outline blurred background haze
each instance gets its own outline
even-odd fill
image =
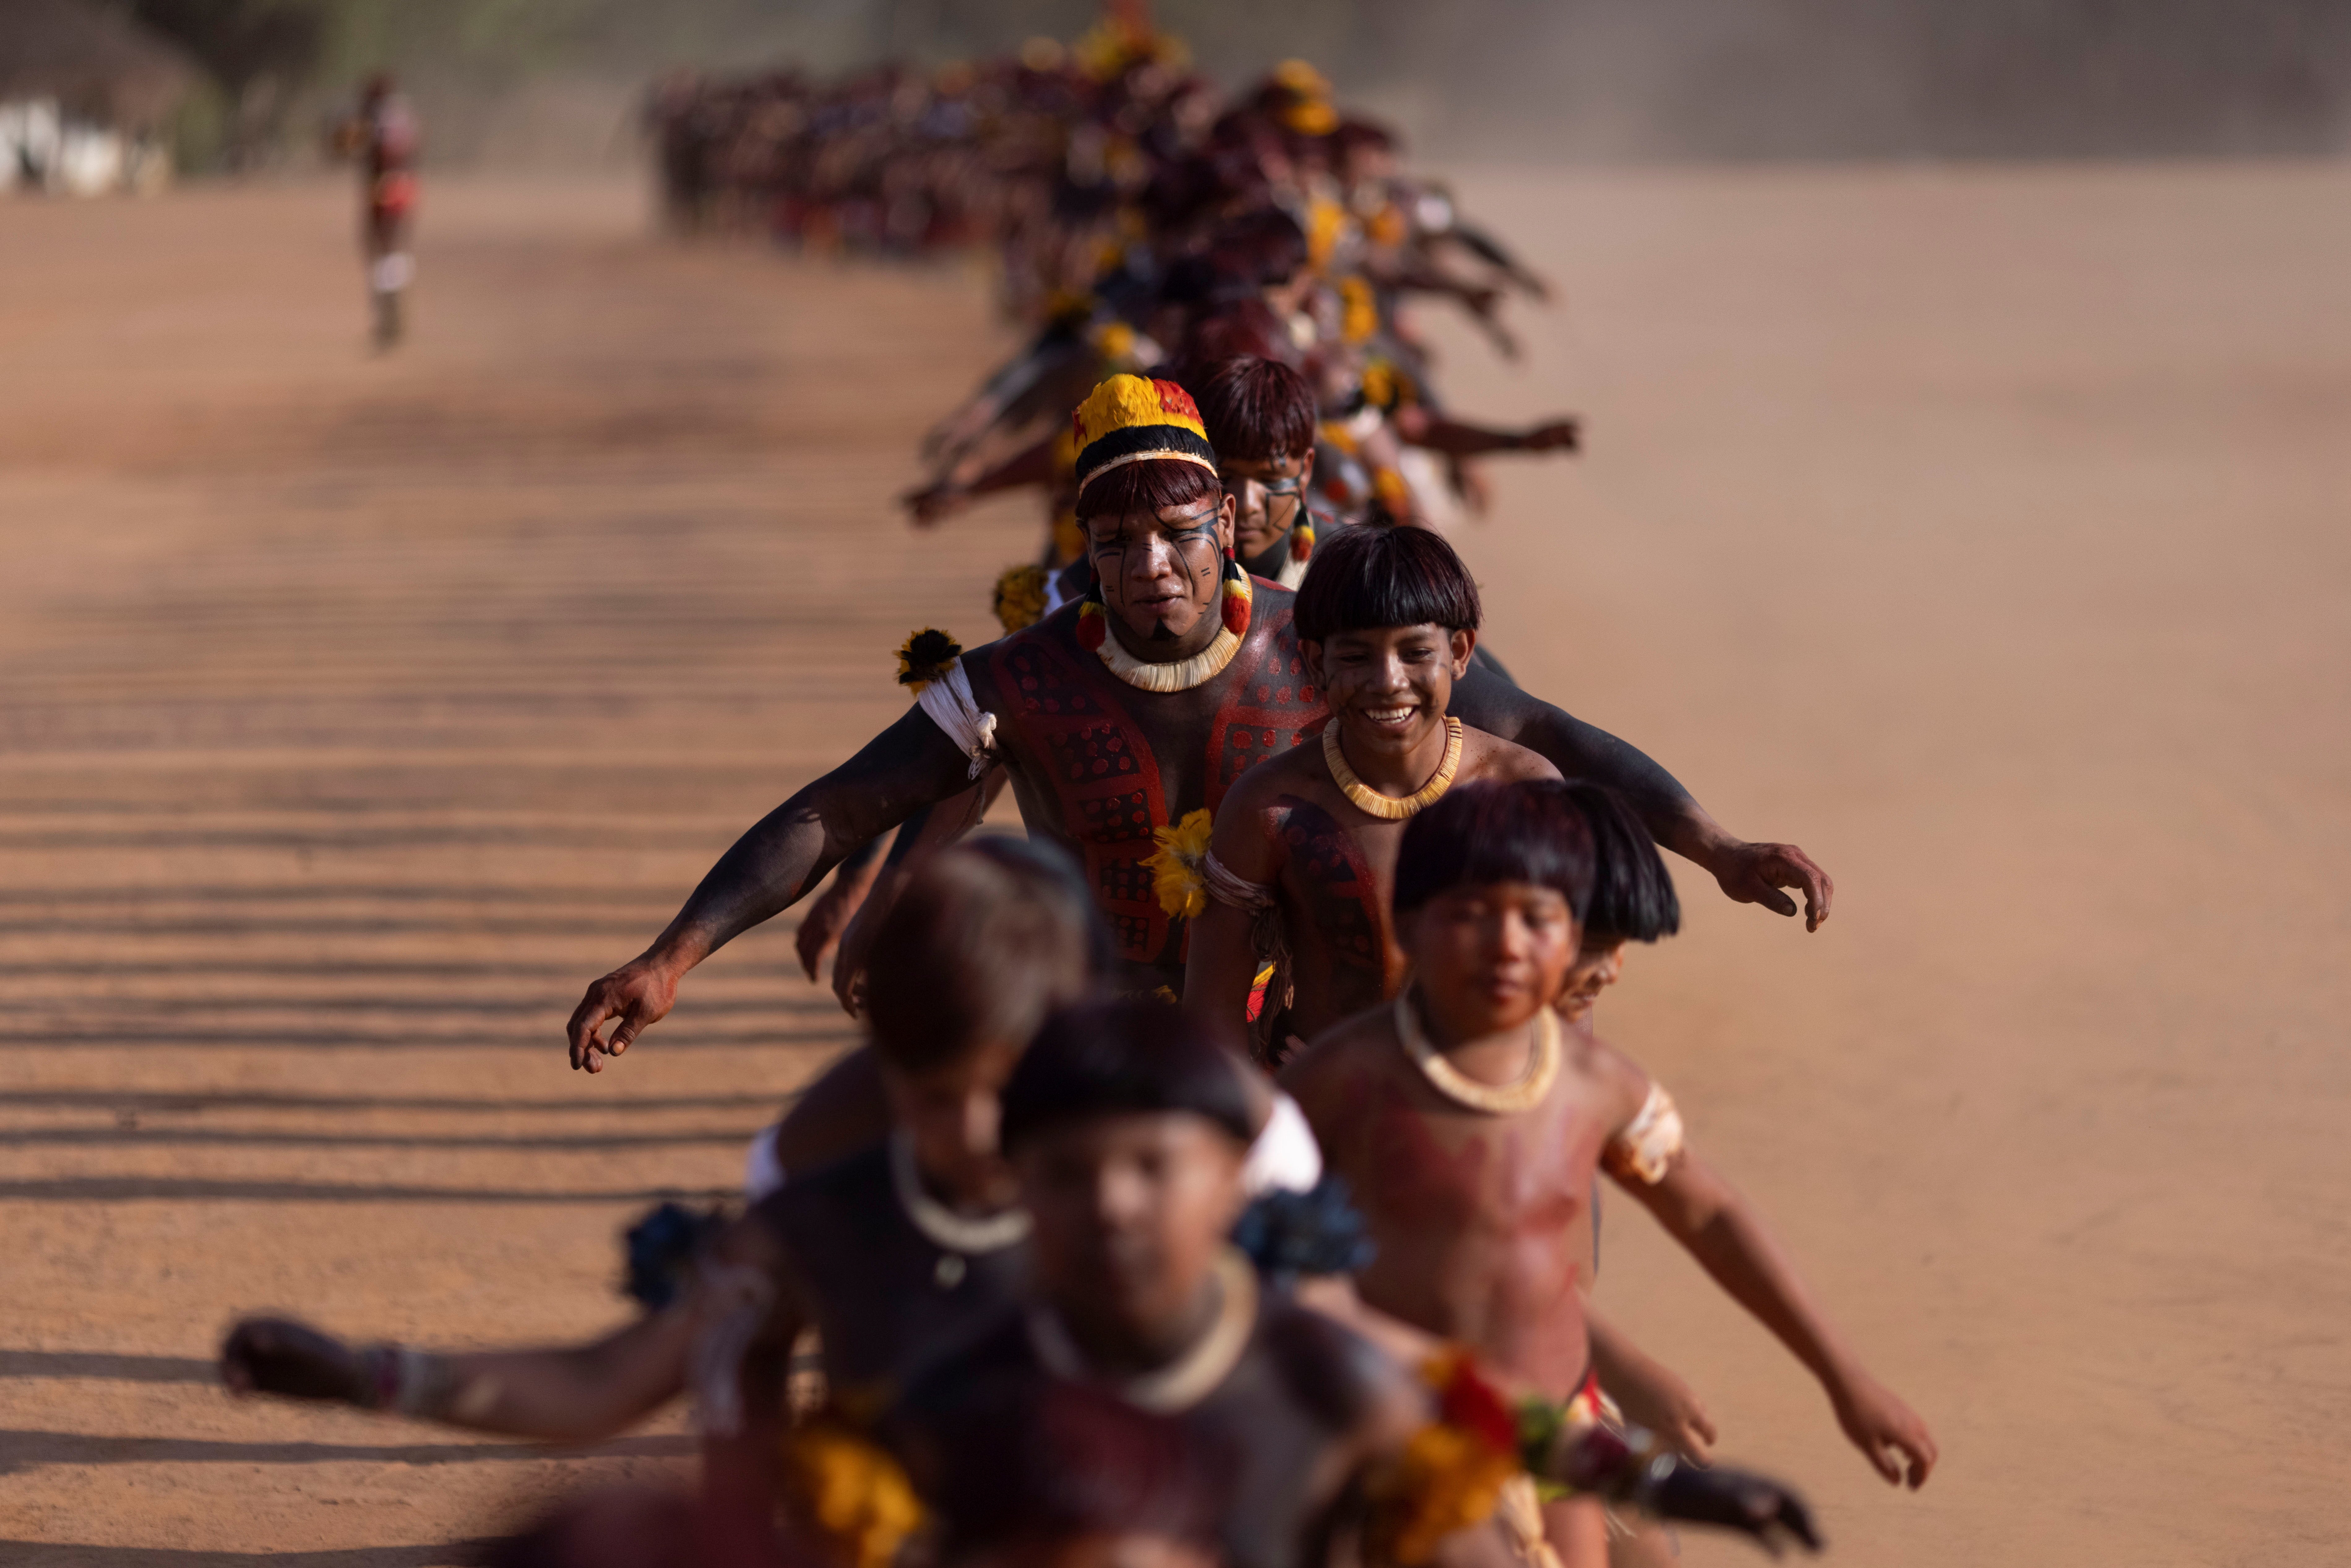
[[[2339,0],[1295,0],[1276,7],[1238,0],[1161,0],[1158,22],[1190,43],[1202,68],[1231,84],[1289,55],[1313,59],[1351,103],[1394,120],[1425,154],[1532,162],[1581,162],[2332,155],[2351,145],[2351,5]],[[1028,37],[1073,37],[1093,18],[1092,0],[11,0],[0,8],[0,100],[42,91],[96,119],[152,127],[183,173],[300,165],[315,159],[319,123],[371,69],[396,70],[431,128],[429,159],[440,166],[596,166],[626,155],[643,85],[674,66],[740,73],[789,62],[821,75],[891,58],[925,66],[1014,49]]]

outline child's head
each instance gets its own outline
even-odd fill
[[[1622,976],[1624,946],[1630,941],[1651,943],[1678,931],[1680,913],[1673,881],[1646,828],[1620,795],[1604,786],[1576,779],[1565,786],[1589,826],[1594,848],[1593,889],[1577,957],[1562,983],[1558,1006],[1571,1016],[1588,1010],[1602,991]]]
[[[1062,1315],[1092,1331],[1083,1337],[1143,1345],[1193,1308],[1243,1202],[1241,1169],[1254,1132],[1255,1106],[1238,1057],[1186,1012],[1155,1002],[1118,1002],[1070,1008],[1047,1022],[1004,1089],[1003,1140],[1032,1220],[1032,1265],[1036,1288]]]
[[[1432,1013],[1463,1034],[1489,1033],[1524,1022],[1554,998],[1577,956],[1581,926],[1593,890],[1593,849],[1590,827],[1565,785],[1554,779],[1458,785],[1407,823],[1398,855],[1394,898],[1397,936]]]
[[[1235,549],[1245,560],[1260,557],[1288,536],[1305,515],[1305,494],[1312,477],[1318,413],[1312,390],[1293,369],[1268,358],[1240,356],[1186,366],[1180,378],[1198,406],[1226,492],[1235,497]]]
[[[912,1138],[919,1167],[957,1195],[976,1199],[1004,1196],[1010,1180],[998,1145],[998,1095],[1019,1056],[1050,1012],[1089,993],[1100,961],[1099,915],[1061,852],[1041,844],[992,839],[940,852],[914,874],[887,914],[869,963],[865,1010],[894,1123]]]
[[[972,1387],[937,1424],[924,1469],[936,1470],[925,1490],[944,1528],[938,1560],[953,1568],[1214,1568],[1231,1481],[1228,1458],[1176,1416],[1146,1412],[1105,1391],[1073,1382],[995,1379]]]
[[[1309,668],[1348,742],[1409,747],[1444,722],[1454,680],[1467,671],[1482,613],[1477,585],[1451,546],[1431,530],[1405,528],[1354,527],[1338,529],[1318,545],[1294,604],[1292,617]]]

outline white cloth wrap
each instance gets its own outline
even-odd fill
[[[1685,1136],[1684,1124],[1671,1095],[1653,1081],[1641,1110],[1605,1150],[1609,1169],[1622,1175],[1629,1175],[1652,1186],[1664,1179],[1674,1158],[1683,1150]]]
[[[776,1146],[780,1123],[761,1129],[752,1139],[747,1151],[744,1192],[747,1202],[756,1204],[785,1186],[787,1174],[780,1162]]]
[[[1276,1089],[1270,1115],[1250,1147],[1241,1174],[1245,1190],[1252,1198],[1276,1189],[1309,1193],[1320,1183],[1324,1166],[1317,1141],[1298,1103],[1289,1093]]]
[[[767,1321],[776,1298],[775,1284],[762,1270],[747,1265],[723,1263],[707,1256],[697,1259],[695,1294],[689,1299],[700,1318],[689,1353],[689,1375],[695,1399],[697,1427],[708,1436],[730,1436],[742,1430],[741,1371],[745,1356]]]
[[[996,716],[978,707],[967,674],[959,657],[941,678],[928,682],[917,697],[917,704],[956,747],[971,758],[969,777],[977,780],[994,762]]]

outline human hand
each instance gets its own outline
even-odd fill
[[[1569,417],[1538,425],[1522,434],[1519,443],[1520,449],[1528,452],[1562,451],[1573,453],[1581,449],[1580,420]]]
[[[1608,1378],[1606,1390],[1620,1406],[1628,1423],[1654,1433],[1687,1458],[1705,1464],[1719,1436],[1710,1416],[1695,1391],[1678,1375],[1661,1364],[1643,1357],[1636,1370],[1618,1366]]]
[[[638,1036],[666,1015],[674,1004],[678,975],[664,966],[642,957],[592,982],[566,1026],[572,1068],[596,1073],[603,1070],[600,1057],[622,1055]],[[618,1019],[609,1040],[598,1038],[604,1022]]]
[[[967,503],[967,495],[948,481],[942,481],[905,493],[900,499],[909,511],[911,522],[917,527],[933,526],[963,508]]]
[[[1711,868],[1723,892],[1736,902],[1758,904],[1785,917],[1796,914],[1796,903],[1779,889],[1801,886],[1803,895],[1806,929],[1814,932],[1828,918],[1834,894],[1834,881],[1796,845],[1782,843],[1740,842],[1718,856]]]
[[[1803,1500],[1792,1488],[1767,1477],[1731,1469],[1705,1467],[1667,1458],[1657,1460],[1639,1500],[1658,1518],[1728,1528],[1749,1535],[1776,1558],[1791,1540],[1809,1552],[1818,1552],[1823,1544]]]
[[[794,940],[796,952],[807,979],[814,983],[823,956],[833,948],[854,915],[865,890],[864,879],[855,879],[855,887],[845,886],[843,880],[837,876],[819,896],[808,903]]]
[[[1939,1454],[1927,1424],[1891,1391],[1865,1375],[1852,1378],[1832,1393],[1832,1400],[1841,1428],[1889,1484],[1906,1484],[1914,1490],[1922,1486],[1931,1472]]]
[[[232,1393],[241,1396],[262,1393],[310,1400],[364,1405],[371,1401],[366,1367],[361,1353],[333,1337],[290,1319],[256,1318],[238,1322],[223,1344],[219,1362],[222,1382]]]
[[[870,902],[859,908],[846,923],[835,959],[831,979],[834,994],[847,1014],[853,1019],[862,1016],[864,994],[865,967],[873,933],[880,921],[869,913]]]

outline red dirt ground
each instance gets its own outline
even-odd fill
[[[679,1419],[587,1458],[221,1395],[208,1356],[235,1313],[287,1307],[353,1335],[468,1345],[581,1334],[617,1320],[615,1228],[658,1192],[729,1186],[744,1137],[849,1034],[791,967],[787,921],[723,953],[619,1070],[591,1080],[565,1069],[559,1027],[584,981],[638,949],[733,833],[900,711],[888,652],[915,624],[987,635],[987,585],[1037,534],[1018,503],[916,537],[891,511],[918,433],[1006,344],[968,268],[834,270],[744,247],[661,244],[628,188],[442,183],[427,194],[414,341],[388,361],[367,356],[347,191],[328,185],[190,191],[146,204],[0,204],[0,1561],[47,1565],[436,1565],[571,1479],[679,1464]],[[1809,1382],[1630,1208],[1611,1208],[1603,1301],[1709,1396],[1729,1453],[1802,1479],[1846,1564],[2318,1563],[2340,1559],[2351,1369],[2343,942],[2350,917],[2351,174],[2316,166],[1479,176],[1464,188],[1564,287],[1515,371],[1448,326],[1449,390],[1475,413],[1587,413],[1587,459],[1494,467],[1499,510],[1460,540],[1489,587],[1491,637],[1529,685],[1663,757],[1735,831],[1802,841],[1839,878],[1837,915],[1819,936],[1724,902],[1693,874],[1686,935],[1635,959],[1602,1026],[1677,1090],[1700,1142],[1773,1213],[1826,1301],[1942,1437],[1946,1468],[1918,1497],[1887,1494],[1840,1439]],[[1689,1541],[1692,1563],[1749,1562],[1745,1547]]]

